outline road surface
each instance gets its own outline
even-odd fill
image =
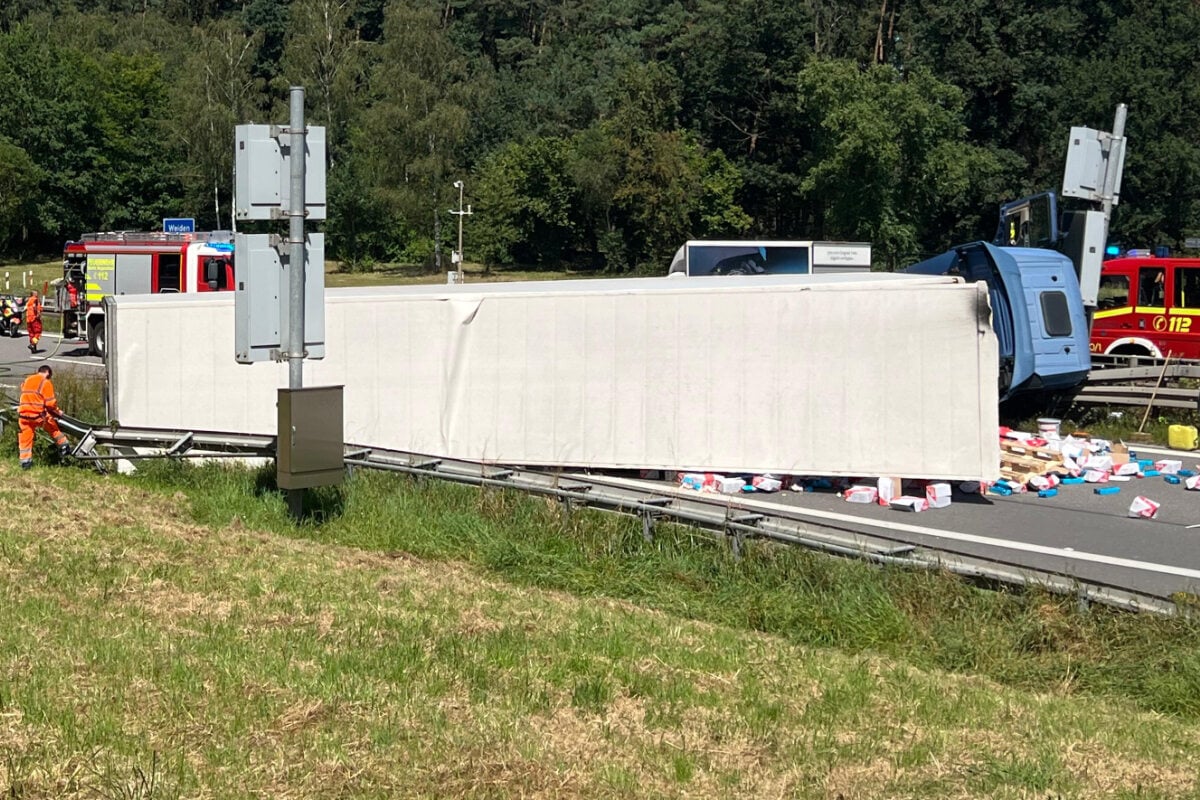
[[[1121,488],[1116,495],[1096,495],[1091,484],[1061,487],[1057,497],[1041,499],[1033,493],[1008,497],[954,493],[951,507],[914,513],[879,506],[846,503],[832,491],[761,493],[720,497],[723,501],[752,512],[783,513],[811,523],[815,529],[830,529],[857,534],[869,540],[915,545],[921,549],[982,558],[987,561],[1074,578],[1083,582],[1166,599],[1179,592],[1200,596],[1200,493],[1166,483],[1162,476],[1110,484]],[[1162,503],[1156,520],[1128,517],[1129,505],[1138,494]],[[1200,469],[1200,453],[1175,453],[1187,468]],[[1157,449],[1143,457],[1160,458],[1168,451]],[[699,493],[679,491],[699,498]]]
[[[21,336],[15,339],[0,335],[0,385],[11,398],[25,376],[34,371],[43,363],[51,364],[57,374],[65,370],[76,370],[103,377],[104,367],[101,359],[88,354],[87,344],[73,339],[64,340],[56,334],[44,334],[39,344],[39,353],[33,354],[28,349],[29,341],[22,328]]]

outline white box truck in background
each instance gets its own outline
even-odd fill
[[[747,240],[743,241],[697,241],[687,241],[675,254],[668,274],[693,277],[715,275],[815,274],[870,272],[871,266],[871,244],[865,243],[802,241]]]

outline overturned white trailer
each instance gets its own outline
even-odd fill
[[[727,277],[698,281],[658,278],[341,289],[326,290],[326,359],[304,363],[305,386],[344,384],[345,440],[349,443],[450,458],[535,466],[706,470],[732,472],[964,479],[993,479],[998,471],[998,359],[985,286],[940,276]],[[239,365],[234,359],[234,302],[232,292],[194,295],[120,296],[110,301],[108,366],[110,418],[128,426],[270,434],[276,431],[276,389],[288,385],[286,364]]]

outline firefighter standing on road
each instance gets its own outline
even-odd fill
[[[18,409],[20,465],[22,469],[32,468],[33,445],[36,431],[39,427],[51,435],[63,456],[71,451],[66,436],[60,431],[56,420],[61,416],[51,379],[53,372],[50,366],[42,364],[35,373],[27,377],[22,384],[20,402]]]
[[[26,326],[30,341],[28,347],[32,354],[38,352],[37,348],[42,332],[42,309],[37,290],[31,292],[25,310]]]

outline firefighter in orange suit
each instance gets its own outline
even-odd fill
[[[20,402],[18,409],[20,465],[22,469],[32,468],[32,456],[35,433],[38,428],[45,430],[54,440],[63,455],[69,453],[70,448],[66,437],[60,430],[56,421],[62,414],[58,408],[52,381],[52,367],[42,364],[35,373],[27,377],[22,384]]]
[[[25,308],[25,316],[29,343],[28,347],[31,353],[36,353],[38,344],[42,333],[42,306],[36,290],[31,292]]]

